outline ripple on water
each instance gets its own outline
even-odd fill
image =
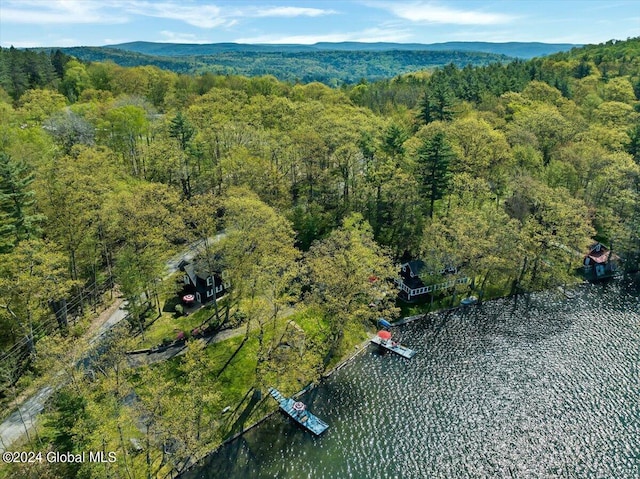
[[[577,290],[575,299],[566,301],[551,293],[524,298],[491,301],[475,308],[430,316],[428,320],[409,324],[395,332],[402,342],[418,351],[410,362],[396,356],[378,354],[372,349],[335,374],[306,399],[313,411],[332,426],[321,438],[315,438],[295,428],[286,418],[277,414],[252,431],[208,458],[207,464],[185,476],[189,478],[393,478],[593,478],[637,479],[640,475],[640,302],[637,283],[619,281],[605,285],[587,285]]]

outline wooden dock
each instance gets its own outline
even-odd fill
[[[303,403],[290,398],[285,398],[276,388],[269,388],[270,395],[279,403],[280,409],[300,426],[318,436],[324,432],[329,426],[329,425],[308,411]]]
[[[376,344],[382,348],[397,354],[407,359],[412,358],[416,353],[412,350],[390,340],[384,340],[378,336],[376,336],[371,339],[371,343]]]

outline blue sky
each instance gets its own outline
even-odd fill
[[[295,0],[158,0],[0,0],[0,46],[9,47],[101,45],[140,40],[160,42],[205,43],[229,42],[250,43],[297,43],[310,44],[320,41],[407,42],[430,43],[450,41],[535,41],[555,43],[598,43],[609,40],[640,36],[640,0],[495,0],[491,1],[411,0]]]

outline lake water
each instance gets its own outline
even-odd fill
[[[184,477],[188,479],[199,478],[329,478],[585,478],[640,479],[640,280],[636,278],[577,288],[573,299],[567,299],[555,292],[488,302],[465,310],[438,314],[394,330],[395,338],[418,352],[410,361],[394,355],[381,355],[372,347],[303,398],[313,412],[330,424],[330,429],[320,438],[311,437],[279,413],[207,459],[206,463]]]

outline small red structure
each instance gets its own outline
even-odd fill
[[[382,330],[377,333],[377,334],[381,339],[386,341],[387,340],[391,339],[392,335],[391,332],[384,330]]]

